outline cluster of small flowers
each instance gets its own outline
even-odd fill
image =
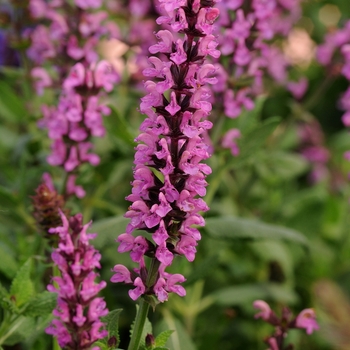
[[[129,291],[130,298],[135,299],[144,294],[156,295],[160,302],[167,300],[169,291],[184,296],[184,288],[174,283],[186,281],[181,274],[170,275],[164,269],[171,264],[175,255],[184,255],[188,261],[194,261],[197,242],[201,237],[199,231],[193,225],[204,226],[204,219],[198,212],[208,210],[206,203],[199,196],[205,196],[207,183],[204,178],[211,172],[210,167],[200,161],[209,158],[208,146],[203,141],[202,134],[212,127],[212,123],[206,120],[212,106],[208,100],[211,92],[203,85],[216,83],[216,79],[209,76],[215,71],[213,64],[204,64],[204,58],[208,55],[218,58],[220,53],[216,49],[217,43],[212,33],[213,23],[220,13],[214,6],[215,0],[160,0],[164,15],[158,18],[157,23],[169,26],[175,33],[184,34],[184,39],[179,34],[177,40],[169,30],[161,30],[156,34],[159,42],[148,49],[153,54],[159,54],[163,60],[155,56],[150,57],[149,61],[153,66],[144,71],[145,76],[155,78],[157,82],[151,80],[144,82],[148,94],[142,100],[140,109],[147,117],[140,127],[141,133],[136,139],[139,143],[136,148],[134,175],[132,194],[126,198],[133,203],[125,216],[131,219],[124,234],[119,236],[119,252],[131,251],[131,259],[140,265],[132,273],[122,265],[117,265],[113,268],[116,273],[112,278],[112,282],[123,282],[133,284],[136,288]],[[145,255],[151,257],[160,265],[155,279],[149,277],[144,259]],[[152,234],[153,242],[142,236],[133,237],[132,232],[137,229],[144,230]]]
[[[300,142],[300,152],[303,157],[310,163],[311,167],[310,180],[313,184],[321,181],[329,175],[329,171],[327,166],[330,156],[330,152],[325,146],[324,134],[320,125],[317,121],[314,119],[308,123],[304,122],[298,126],[298,131]]]
[[[268,350],[282,350],[286,349],[291,350],[295,347],[290,343],[285,349],[284,342],[289,329],[305,329],[308,335],[312,334],[314,330],[318,330],[319,326],[317,322],[315,313],[313,309],[305,309],[300,312],[297,317],[293,318],[291,311],[287,307],[283,308],[281,318],[279,318],[265,301],[261,300],[256,300],[253,304],[254,308],[258,309],[261,311],[255,315],[255,318],[261,318],[275,327],[275,331],[273,335],[265,340],[266,344],[270,346]]]
[[[44,87],[51,86],[53,82],[49,74],[42,66],[46,62],[50,62],[56,70],[60,78],[59,83],[65,78],[71,66],[78,61],[84,61],[89,64],[98,62],[98,55],[96,51],[97,44],[103,35],[115,36],[118,32],[118,28],[113,24],[104,22],[107,17],[107,12],[103,11],[94,11],[102,6],[102,0],[76,0],[72,3],[65,0],[51,0],[47,2],[43,0],[30,0],[29,7],[31,15],[36,22],[42,21],[46,24],[39,24],[32,29],[28,30],[28,34],[31,40],[31,45],[27,51],[28,57],[38,66],[32,70],[32,75],[36,82],[37,93],[42,93]]]
[[[74,194],[80,198],[84,196],[85,192],[82,187],[75,184],[77,169],[81,163],[88,162],[92,165],[98,165],[100,160],[97,155],[89,152],[93,145],[89,140],[92,136],[99,137],[103,137],[105,133],[105,129],[102,120],[102,115],[108,115],[110,112],[109,108],[99,101],[101,96],[100,90],[103,89],[108,92],[112,90],[117,78],[116,74],[111,70],[111,66],[105,61],[101,61],[97,64],[92,64],[87,69],[83,63],[78,63],[73,66],[68,76],[63,83],[63,87],[59,102],[57,107],[42,106],[44,117],[39,123],[39,126],[48,128],[48,135],[52,141],[51,152],[47,159],[48,163],[53,166],[63,166],[66,172],[69,174],[66,187],[66,195]]]
[[[107,331],[101,329],[105,324],[99,319],[108,314],[105,301],[96,295],[107,285],[105,281],[95,284],[94,280],[99,275],[93,270],[96,268],[101,268],[100,262],[101,255],[88,242],[97,235],[93,234],[87,234],[86,232],[91,223],[82,226],[82,215],[78,214],[72,217],[68,220],[65,215],[61,212],[63,226],[49,229],[49,233],[54,234],[58,234],[59,238],[58,248],[53,251],[52,256],[53,261],[58,267],[61,273],[61,277],[53,277],[54,283],[58,286],[57,290],[54,285],[48,285],[48,291],[58,294],[57,307],[52,314],[56,317],[45,331],[57,338],[60,347],[71,350],[82,349],[91,349],[92,344],[101,339],[107,335]],[[93,346],[92,350],[97,350],[101,348]]]
[[[325,66],[331,66],[335,67],[337,71],[340,69],[341,74],[350,82],[350,21],[346,21],[344,27],[334,32],[328,33],[325,37],[324,43],[319,46],[317,52],[317,58],[320,63]],[[345,127],[350,128],[350,84],[346,91],[341,98],[339,102],[340,108],[345,111],[342,117],[342,121]],[[350,161],[350,151],[347,151],[344,155],[346,159]],[[340,68],[339,67],[339,61],[342,62]]]
[[[99,102],[102,95],[101,89],[110,92],[119,78],[106,61],[98,61],[96,47],[101,36],[107,33],[109,26],[101,25],[102,21],[108,17],[106,11],[88,12],[101,6],[101,0],[75,0],[74,6],[66,1],[54,0],[47,3],[42,0],[31,0],[30,7],[32,16],[38,20],[42,18],[49,19],[49,26],[39,24],[30,34],[32,44],[28,51],[28,55],[36,64],[41,65],[46,61],[52,61],[59,75],[57,83],[60,89],[60,96],[58,106],[42,106],[44,118],[39,122],[39,126],[47,128],[49,136],[53,142],[51,147],[52,152],[48,159],[49,164],[55,166],[62,166],[69,175],[67,180],[66,195],[74,194],[78,197],[82,197],[86,194],[82,187],[75,184],[77,167],[82,163],[87,162],[96,166],[99,162],[99,156],[88,152],[93,146],[89,139],[93,136],[102,137],[105,132],[102,121],[102,115],[108,115],[110,111],[108,107]],[[45,87],[51,86],[53,82],[47,70],[42,67],[35,67],[31,72],[38,94],[42,93]]]
[[[224,0],[218,4],[222,15],[219,20],[218,27],[221,32],[220,39],[220,49],[222,53],[222,59],[216,64],[219,83],[214,86],[213,90],[218,93],[215,98],[217,102],[221,98],[224,107],[225,115],[231,118],[235,118],[240,115],[243,108],[249,110],[254,107],[253,98],[264,91],[263,80],[265,73],[279,84],[287,86],[293,94],[302,95],[306,89],[305,82],[298,88],[295,83],[291,85],[288,81],[287,67],[288,63],[280,47],[270,43],[279,36],[286,37],[295,23],[301,15],[300,0],[252,0],[248,5],[242,0]]]

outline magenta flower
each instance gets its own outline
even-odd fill
[[[255,300],[253,304],[254,308],[255,308],[261,311],[254,316],[256,318],[261,318],[266,321],[269,320],[269,319],[271,315],[271,309],[270,307],[265,301],[261,300]]]
[[[313,331],[319,329],[319,326],[316,320],[316,315],[313,309],[303,309],[299,314],[296,319],[295,324],[297,328],[302,328],[306,329],[306,333],[311,335]]]
[[[181,296],[185,295],[185,289],[177,284],[186,281],[180,274],[171,275],[165,271],[176,255],[184,256],[188,261],[193,261],[195,257],[197,242],[201,237],[199,231],[192,224],[203,226],[205,221],[199,212],[209,210],[206,204],[199,196],[205,195],[206,175],[211,173],[210,167],[202,162],[210,156],[208,147],[203,140],[203,135],[212,125],[206,118],[211,110],[210,93],[205,84],[217,82],[211,75],[216,71],[212,64],[203,64],[206,55],[218,57],[215,38],[212,34],[213,23],[220,12],[213,7],[216,1],[181,0],[161,1],[160,6],[164,15],[158,18],[158,22],[166,23],[169,29],[161,30],[157,33],[158,43],[150,46],[149,51],[153,54],[161,53],[158,58],[154,56],[149,59],[151,66],[143,72],[148,77],[157,78],[156,82],[149,80],[144,84],[148,93],[141,101],[140,109],[147,117],[140,127],[141,133],[136,140],[140,143],[136,146],[134,176],[132,194],[127,197],[132,203],[125,216],[131,219],[124,233],[118,237],[120,252],[130,251],[132,260],[139,263],[139,267],[130,275],[134,289],[129,292],[130,297],[134,300],[144,294],[154,294],[161,303],[168,299],[168,293],[174,292]],[[152,285],[148,285],[148,271],[145,265],[144,256],[153,257],[159,265],[159,269]],[[130,284],[129,276],[117,264],[114,270],[118,273],[112,277],[112,281],[123,281]],[[134,238],[132,234],[136,230],[144,230],[151,234],[152,240],[143,236]]]
[[[220,83],[212,88],[216,92],[215,100],[219,105],[223,105],[224,114],[230,118],[236,118],[242,113],[243,109],[248,110],[254,108],[254,98],[269,90],[269,86],[263,84],[266,76],[271,79],[279,85],[288,86],[296,98],[302,98],[308,84],[303,80],[297,85],[293,82],[289,83],[287,69],[289,65],[287,60],[280,47],[274,44],[273,39],[287,36],[294,25],[301,15],[300,0],[253,0],[249,2],[238,0],[223,0],[217,4],[222,14],[219,20],[219,47],[222,53],[222,57],[226,57],[215,64],[217,70],[216,74]]]
[[[59,238],[59,244],[52,254],[52,259],[57,266],[61,273],[61,277],[53,277],[53,281],[59,286],[56,288],[52,285],[48,285],[48,291],[58,294],[57,306],[53,313],[55,318],[46,330],[47,333],[52,335],[57,338],[60,347],[73,350],[82,349],[90,349],[93,343],[107,335],[107,331],[103,330],[104,324],[99,318],[108,314],[105,301],[96,295],[107,285],[105,281],[96,284],[95,280],[98,274],[94,272],[95,268],[101,268],[100,261],[101,256],[97,250],[88,242],[97,235],[85,233],[91,223],[82,226],[82,215],[78,214],[72,217],[68,220],[65,215],[61,212],[63,226],[52,228],[48,231],[52,234],[58,234]]]

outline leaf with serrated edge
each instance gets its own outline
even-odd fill
[[[24,315],[32,317],[42,316],[46,314],[50,314],[53,310],[55,307],[57,303],[57,296],[55,293],[51,293],[47,291],[43,291],[45,292],[40,293],[30,300],[26,309],[24,312]]]
[[[116,345],[120,342],[118,329],[119,319],[120,314],[122,310],[123,309],[116,309],[109,312],[108,315],[102,318],[102,321],[106,323],[107,325],[108,336],[104,338],[104,340],[107,345],[109,339],[114,336],[117,340],[117,344]]]
[[[11,285],[10,292],[11,298],[14,298],[15,304],[19,307],[24,304],[30,300],[34,293],[34,286],[30,278],[31,263],[31,259],[28,259],[22,267],[18,271]]]
[[[164,347],[167,341],[171,335],[174,331],[172,330],[167,330],[162,332],[156,337],[155,342],[155,346],[159,348],[162,347]]]

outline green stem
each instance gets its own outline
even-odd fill
[[[129,350],[138,350],[140,344],[141,338],[143,331],[149,308],[150,305],[143,299],[142,299],[136,316],[135,323],[130,343],[128,349]]]
[[[6,339],[12,335],[22,324],[25,320],[25,317],[21,317],[21,315],[17,316],[12,320],[12,321],[9,328],[5,334],[0,338],[0,345],[4,343]]]
[[[330,87],[333,82],[334,82],[335,78],[333,75],[328,75],[319,86],[316,90],[303,104],[304,110],[309,110],[313,108],[318,102],[321,97],[324,96],[325,91]]]
[[[127,350],[138,350],[139,348],[142,335],[145,323],[147,317],[150,304],[143,298],[142,299],[136,316],[135,323],[131,338],[130,343]],[[146,282],[146,288],[149,288],[153,286],[157,280],[160,263],[156,258],[152,258]]]

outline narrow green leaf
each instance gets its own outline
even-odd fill
[[[156,337],[155,342],[155,346],[158,348],[165,346],[166,342],[167,342],[171,335],[174,331],[172,330],[167,330],[162,332]]]
[[[153,350],[169,350],[169,348],[165,347],[157,347],[155,348],[151,349]]]
[[[30,300],[26,309],[25,310],[24,315],[26,316],[35,317],[40,316],[44,316],[51,313],[55,307],[57,303],[57,296],[55,293],[51,293],[47,291],[45,291],[37,295]]]
[[[278,284],[268,283],[262,284],[249,284],[230,287],[222,289],[217,291],[211,295],[217,304],[225,306],[240,305],[248,303],[251,303],[255,300],[261,299],[266,300],[274,300],[282,302],[286,304],[292,304],[297,302],[297,296],[294,291],[288,287]]]
[[[160,323],[159,328],[162,330],[172,329],[174,332],[170,337],[167,342],[166,346],[173,350],[196,350],[196,346],[187,332],[183,324],[178,320],[171,314],[167,312],[164,312],[164,320]]]
[[[111,110],[111,114],[108,119],[107,117],[105,120],[106,124],[108,127],[108,129],[112,135],[122,140],[128,144],[130,146],[134,147],[135,145],[134,138],[135,138],[131,131],[129,130],[129,126],[121,116],[119,112],[113,106],[109,106]]]
[[[16,306],[19,307],[24,304],[30,300],[34,293],[34,287],[32,282],[30,278],[31,263],[31,259],[28,259],[22,267],[18,271],[11,285],[10,292],[11,297],[15,302]]]
[[[207,218],[205,228],[208,233],[215,238],[231,241],[239,239],[281,239],[290,241],[301,244],[308,247],[308,240],[303,234],[295,230],[281,226],[265,223],[260,221],[243,218],[239,218],[231,216],[225,216],[223,217]]]
[[[4,342],[5,345],[14,345],[19,343],[30,337],[35,330],[36,326],[34,318],[20,316],[12,325],[12,326],[8,332],[6,338]]]

